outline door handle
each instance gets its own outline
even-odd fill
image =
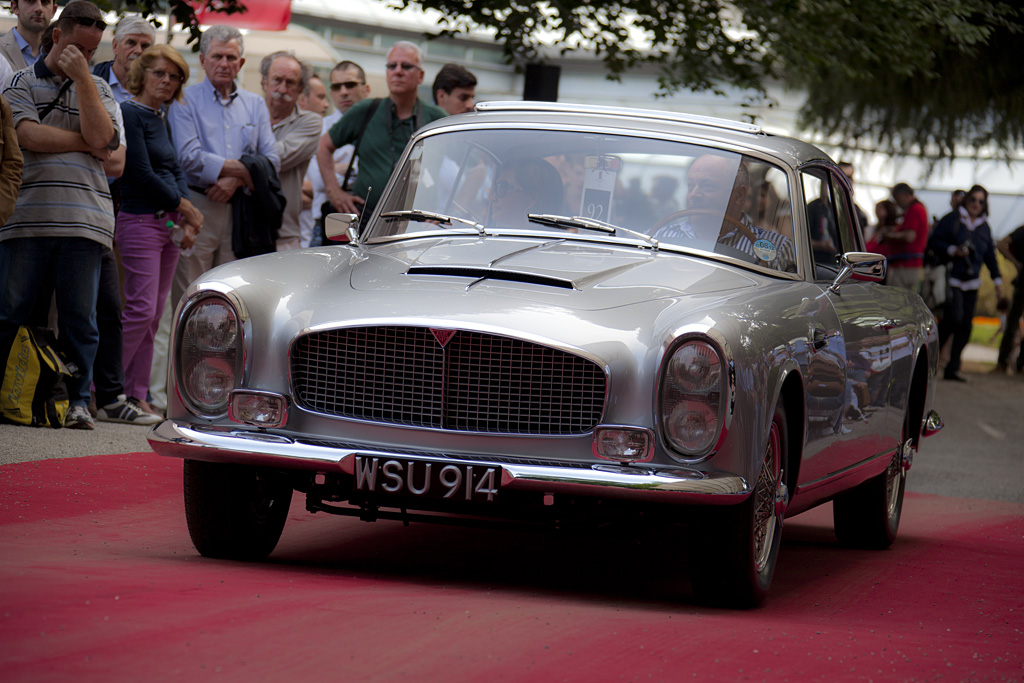
[[[812,345],[815,350],[818,350],[827,345],[829,336],[835,336],[835,334],[829,335],[825,328],[819,327],[814,327],[812,334]]]

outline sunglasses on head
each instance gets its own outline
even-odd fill
[[[339,91],[343,88],[351,90],[363,85],[362,83],[355,81],[345,81],[347,82],[335,83],[330,83],[330,89],[335,92]]]
[[[71,17],[78,25],[86,27],[94,27],[98,28],[102,31],[106,29],[108,25],[105,21],[99,19],[95,19],[87,17]]]

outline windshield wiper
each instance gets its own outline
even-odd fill
[[[465,224],[477,230],[480,235],[486,235],[487,234],[484,226],[474,221],[429,211],[414,209],[410,210],[391,211],[382,213],[380,218],[386,218],[405,219],[424,222],[434,221],[441,225],[450,225],[454,222]]]
[[[639,238],[651,244],[653,248],[658,249],[658,241],[649,235],[594,219],[578,216],[571,217],[547,214],[527,214],[529,221],[544,225],[564,229],[579,228],[611,234],[621,231]]]

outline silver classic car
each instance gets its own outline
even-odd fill
[[[281,535],[294,491],[304,494],[307,510],[379,520],[554,526],[626,519],[669,529],[655,538],[683,549],[689,567],[672,567],[700,600],[739,606],[757,605],[767,595],[778,557],[784,518],[833,500],[836,535],[844,545],[886,548],[897,534],[907,473],[922,438],[942,428],[931,406],[938,355],[936,321],[917,294],[883,285],[885,257],[865,252],[847,178],[821,150],[743,123],[666,112],[512,101],[480,104],[475,112],[438,121],[413,134],[372,216],[330,215],[327,246],[245,259],[214,268],[191,285],[175,311],[168,416],[148,437],[157,454],[183,458],[186,517],[193,544],[206,557],[258,560],[270,554]]]

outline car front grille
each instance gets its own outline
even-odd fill
[[[554,435],[587,433],[598,424],[605,400],[606,382],[602,368],[589,360],[562,351],[513,338],[475,332],[447,330],[436,334],[428,327],[351,327],[313,333],[296,340],[291,357],[292,384],[298,404],[315,412],[370,421],[471,432]],[[445,345],[438,341],[454,331]]]

